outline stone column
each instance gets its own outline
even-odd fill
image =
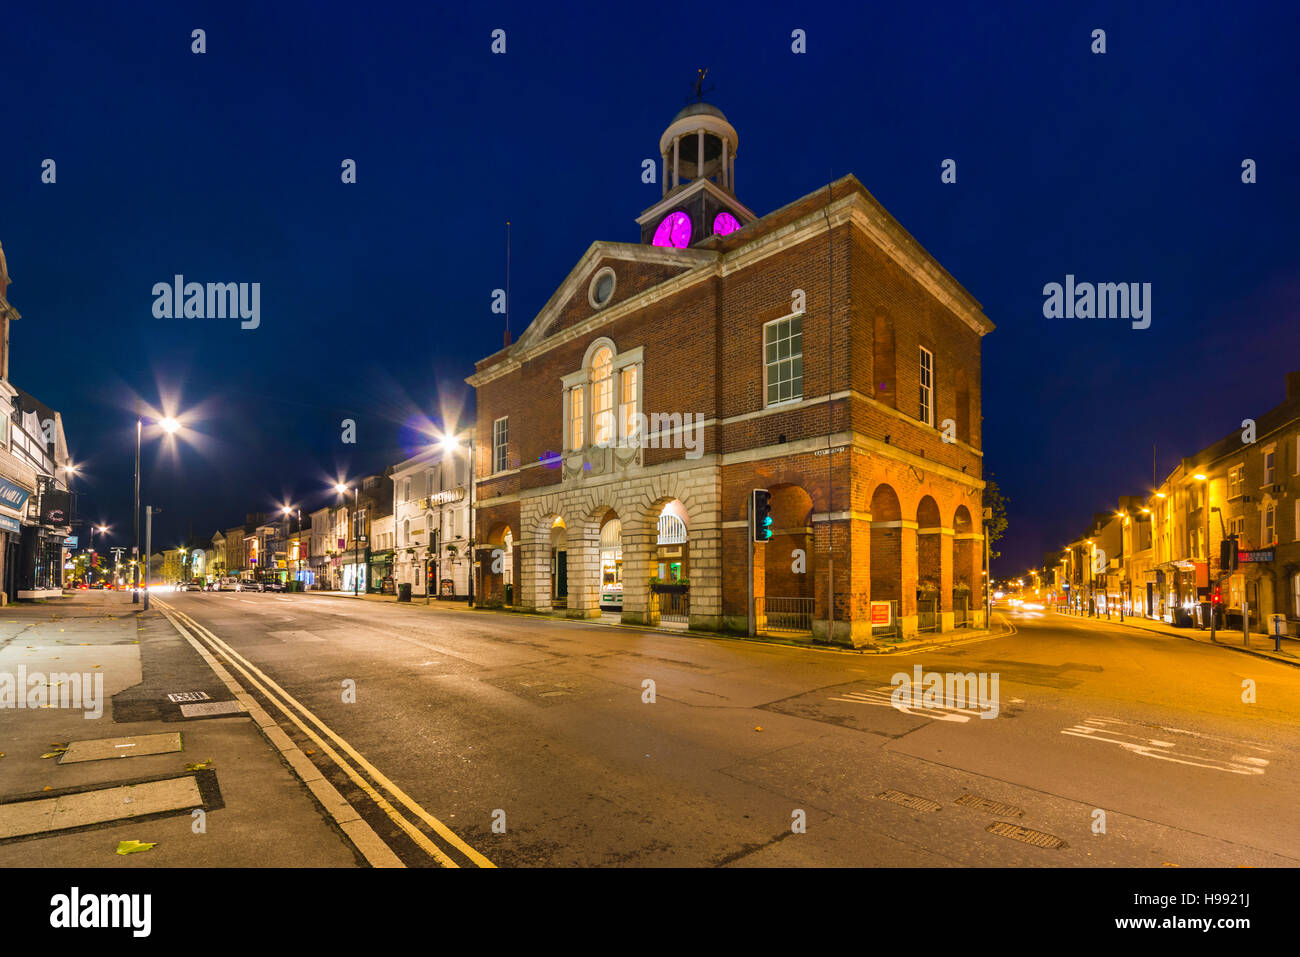
[[[672,188],[674,188],[679,184],[680,166],[680,135],[674,137],[673,142],[673,167]]]
[[[703,129],[699,129],[696,134],[697,138],[697,153],[696,178],[702,178],[703,174],[704,160],[705,153],[704,144],[705,133]]]
[[[653,556],[657,539],[657,528],[647,528],[644,522],[625,522],[622,527],[623,583],[623,608],[621,618],[624,623],[639,624],[650,624],[649,609],[649,578],[652,574]]]
[[[940,527],[940,630],[944,632],[950,631],[954,628],[955,618],[953,600],[954,568],[954,532],[952,528]]]
[[[918,527],[916,522],[903,520],[900,524],[901,570],[899,615],[903,638],[915,636],[918,631],[918,613],[916,595],[918,580],[917,545]]]
[[[579,618],[595,618],[600,616],[600,567],[599,550],[600,528],[595,522],[576,522],[568,531],[568,597],[566,617]]]
[[[669,180],[669,154],[665,152],[661,154],[663,163],[662,168],[662,173],[661,182],[662,188],[661,195],[666,195],[669,188],[668,182]]]
[[[545,537],[535,534],[518,546],[522,550],[521,571],[521,580],[518,585],[520,605],[526,609],[546,612],[551,610],[550,579],[550,552],[549,529]]]
[[[872,630],[870,620],[871,583],[870,578],[871,544],[871,514],[855,512],[849,520],[847,558],[849,565],[849,603],[848,640],[855,648],[870,643]]]
[[[711,630],[720,629],[723,625],[722,602],[722,578],[723,570],[722,547],[723,531],[717,524],[693,526],[689,531],[690,569],[689,606],[689,627]]]
[[[720,171],[720,177],[722,188],[730,188],[729,183],[729,152],[728,154],[729,142],[725,135],[722,139],[722,151]]]

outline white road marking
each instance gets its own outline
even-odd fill
[[[1201,740],[1165,741],[1144,737],[1143,726],[1113,719],[1091,717],[1079,724],[1063,730],[1062,734],[1116,745],[1130,753],[1186,765],[1245,775],[1262,775],[1270,761],[1264,758],[1223,752],[1228,751],[1251,750],[1264,754],[1271,753],[1268,749],[1246,742],[1162,728],[1161,731],[1174,731]],[[1131,733],[1119,730],[1121,726],[1133,729]],[[1213,741],[1215,745],[1205,745],[1205,741]]]
[[[894,690],[893,686],[861,692],[846,692],[843,697],[832,696],[828,700],[891,708],[905,714],[943,721],[968,722],[971,718],[980,716],[981,712],[977,710],[948,707],[938,707],[916,710],[894,704],[892,697]]]

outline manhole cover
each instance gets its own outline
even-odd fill
[[[189,718],[241,713],[245,711],[245,707],[237,701],[221,701],[190,704],[183,704],[180,709],[184,717]]]
[[[929,812],[936,812],[941,810],[942,805],[928,799],[893,789],[888,789],[876,795],[877,798],[895,803],[913,810]]]
[[[198,691],[190,691],[192,692],[170,693],[167,696],[168,700],[174,703],[203,701],[210,700],[210,696],[206,692]]]
[[[1020,808],[1007,804],[980,797],[974,794],[966,793],[955,801],[956,804],[1000,816],[1013,816],[1022,817],[1024,813]]]
[[[1049,834],[1006,822],[994,822],[986,828],[988,832],[1023,842],[1038,847],[1049,849],[1062,849],[1068,846],[1064,840]]]

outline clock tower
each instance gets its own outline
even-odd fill
[[[736,199],[734,188],[738,135],[721,110],[701,100],[685,106],[674,118],[661,137],[659,147],[662,164],[662,199],[637,217],[642,243],[659,246],[686,248],[707,244],[716,237],[726,236],[758,218]]]

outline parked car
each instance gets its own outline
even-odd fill
[[[237,579],[231,578],[226,578],[221,581],[218,588],[219,591],[239,591],[239,583]]]
[[[185,583],[181,586],[181,590],[186,591],[204,591],[204,586],[203,582],[196,580],[192,580]]]
[[[262,583],[254,580],[244,580],[239,583],[238,590],[249,592],[260,592],[264,590]]]
[[[287,591],[285,583],[279,580],[272,579],[263,583],[263,590],[267,592],[283,592]]]

